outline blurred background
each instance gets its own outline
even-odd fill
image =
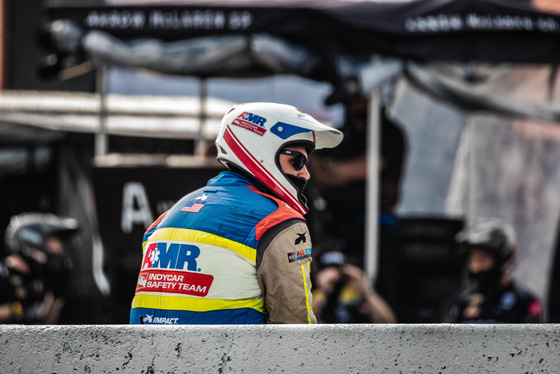
[[[68,250],[74,264],[67,302],[59,324],[126,324],[140,265],[142,234],[150,223],[186,193],[201,186],[223,168],[214,160],[213,143],[221,118],[234,104],[251,101],[269,101],[290,104],[335,127],[344,129],[349,99],[377,93],[379,115],[400,128],[406,141],[397,196],[390,210],[399,244],[392,249],[382,228],[372,250],[389,247],[392,256],[377,255],[374,279],[403,323],[442,322],[440,311],[459,286],[462,275],[452,237],[473,217],[498,217],[513,225],[519,235],[515,276],[544,301],[549,321],[558,321],[558,218],[560,211],[560,139],[557,74],[560,33],[560,10],[554,1],[488,1],[497,7],[498,18],[470,18],[470,28],[488,30],[511,42],[532,43],[530,52],[520,47],[516,54],[501,43],[478,48],[489,52],[477,61],[469,62],[468,54],[475,48],[460,36],[452,52],[440,43],[452,41],[455,11],[444,8],[454,1],[411,1],[423,6],[406,8],[421,15],[405,17],[394,12],[404,1],[380,1],[404,30],[380,32],[378,46],[359,28],[368,21],[359,19],[354,27],[336,28],[347,14],[345,9],[328,14],[333,34],[334,42],[347,41],[350,58],[346,58],[346,50],[326,47],[320,31],[306,31],[300,42],[296,37],[305,15],[296,17],[281,5],[275,10],[260,2],[245,2],[238,11],[216,1],[198,2],[226,10],[244,38],[255,35],[250,47],[241,42],[242,59],[233,57],[240,39],[222,40],[201,39],[195,46],[180,42],[210,36],[211,14],[188,9],[161,7],[158,19],[157,1],[74,1],[0,0],[0,233],[4,232],[12,216],[25,212],[49,212],[77,219],[81,228]],[[328,229],[338,202],[323,185],[312,183],[307,193],[314,212],[308,217],[317,246],[329,246]],[[362,231],[340,232],[346,242],[360,243],[346,251],[363,257],[367,251],[366,189],[360,189],[354,218],[363,226]],[[400,52],[387,47],[405,31],[418,34],[407,38]],[[505,30],[539,32],[540,47],[526,35],[503,34]],[[260,16],[274,12],[276,24],[268,19],[270,30],[257,26]],[[422,36],[447,32],[431,44],[421,44]],[[139,13],[121,7],[144,4],[153,6]],[[288,0],[285,6],[295,12],[302,6]],[[382,210],[376,223],[386,224]],[[513,16],[499,18],[507,9]],[[373,50],[366,56],[360,48]]]

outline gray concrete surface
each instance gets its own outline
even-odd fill
[[[506,373],[560,373],[560,325],[398,325],[367,325],[203,326],[140,326],[118,325],[88,326],[32,326],[10,325],[0,326],[0,367],[2,373],[263,373]]]

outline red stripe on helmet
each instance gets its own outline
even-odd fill
[[[233,152],[238,158],[247,168],[256,177],[270,187],[273,191],[277,193],[280,198],[287,202],[297,211],[302,214],[306,214],[307,212],[296,198],[285,189],[285,187],[268,172],[244,146],[230,129],[228,125],[224,132],[223,138]]]

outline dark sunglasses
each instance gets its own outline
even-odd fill
[[[293,156],[293,157],[290,161],[294,167],[296,171],[298,171],[308,164],[308,158],[302,153],[298,151],[284,149],[280,151],[280,154],[283,154]]]

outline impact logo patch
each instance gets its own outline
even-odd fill
[[[152,315],[146,314],[146,316],[141,316],[142,318],[141,320],[143,324],[160,324],[173,325],[178,323],[179,318],[159,317]]]
[[[246,129],[255,133],[261,136],[267,131],[264,127],[266,119],[260,116],[248,112],[244,112],[239,116],[234,120],[233,120],[232,124]]]
[[[288,253],[288,259],[289,263],[291,263],[309,258],[311,257],[312,248],[307,248],[306,249]]]

